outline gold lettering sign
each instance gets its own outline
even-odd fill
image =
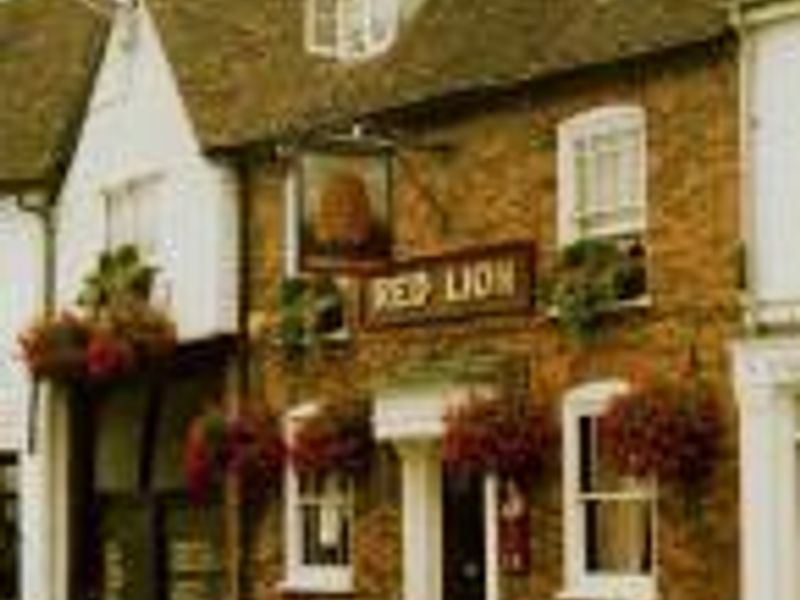
[[[367,326],[411,324],[427,321],[520,311],[530,307],[533,291],[533,246],[526,244],[515,244],[456,253],[432,258],[419,259],[397,265],[391,273],[365,279],[363,290],[364,316]]]

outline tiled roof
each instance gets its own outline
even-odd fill
[[[0,182],[30,182],[45,179],[55,172],[68,153],[72,135],[82,110],[106,28],[103,20],[76,2],[68,0],[11,0],[0,4]]]
[[[724,0],[426,0],[418,12],[402,26],[395,44],[385,55],[349,64],[312,56],[303,50],[304,0],[150,0],[150,4],[204,145],[224,147],[305,129],[318,124],[428,100],[454,93],[532,80],[597,63],[605,63],[715,38],[729,28]]]

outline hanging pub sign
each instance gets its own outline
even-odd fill
[[[348,146],[305,150],[299,159],[300,237],[303,268],[310,271],[360,272],[382,268],[386,265],[391,249],[390,223],[391,157],[386,149]]]
[[[531,243],[515,243],[454,253],[397,264],[391,272],[365,279],[362,291],[363,318],[367,326],[384,326],[410,324],[447,319],[455,319],[481,315],[499,314],[523,311],[531,307],[534,285],[534,251]]]

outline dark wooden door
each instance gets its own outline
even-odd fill
[[[483,481],[481,476],[445,475],[443,489],[444,553],[444,600],[485,600],[485,543],[484,520]]]
[[[98,503],[99,533],[95,550],[98,554],[99,577],[97,595],[100,600],[158,600],[159,594],[157,587],[159,581],[157,556],[155,552],[155,509],[149,498],[131,495],[101,498]]]

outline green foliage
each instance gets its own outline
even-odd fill
[[[78,304],[88,310],[95,311],[110,307],[114,304],[136,302],[147,303],[158,268],[143,263],[138,250],[134,245],[127,244],[101,253],[95,270],[85,277],[83,289],[78,298]]]
[[[298,277],[282,280],[278,295],[279,316],[278,335],[280,344],[290,358],[298,358],[327,335],[340,330],[344,325],[342,293],[332,277],[322,277],[314,279]]]
[[[646,290],[646,277],[644,261],[644,251],[638,240],[624,249],[619,240],[604,238],[586,238],[573,243],[564,249],[559,261],[557,277],[547,294],[549,302],[557,309],[559,319],[568,334],[583,341],[593,338],[599,332],[604,318],[617,303],[641,296]]]

